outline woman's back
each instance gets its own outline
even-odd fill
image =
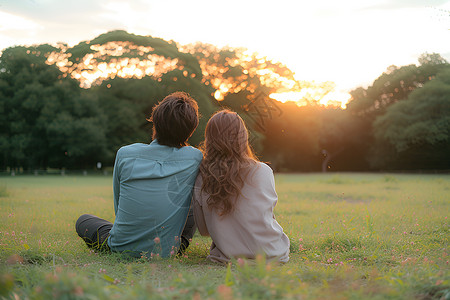
[[[289,239],[283,232],[282,228],[277,222],[273,214],[273,210],[277,202],[273,172],[265,163],[256,162],[249,167],[247,175],[244,179],[244,183],[240,191],[240,196],[236,199],[233,211],[222,216],[218,214],[216,210],[209,208],[207,202],[209,195],[202,190],[202,175],[197,177],[193,195],[195,219],[199,230],[202,235],[210,235],[213,241],[211,248],[209,259],[219,262],[227,262],[233,257],[255,258],[257,254],[265,254],[267,259],[285,262],[289,261]]]

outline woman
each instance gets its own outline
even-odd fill
[[[242,119],[235,113],[228,110],[224,110],[214,114],[207,123],[203,148],[204,156],[195,184],[193,197],[194,215],[200,234],[206,236],[211,236],[212,242],[209,259],[216,262],[225,263],[232,258],[254,258],[259,254],[264,254],[267,260],[275,260],[286,263],[289,259],[289,240],[275,219],[273,211],[277,201],[277,195],[275,190],[273,173],[270,167],[256,159],[248,143],[248,132]]]

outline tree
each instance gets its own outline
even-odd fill
[[[182,51],[192,54],[199,62],[202,72],[202,81],[207,85],[211,85],[215,90],[214,96],[219,101],[223,101],[228,94],[237,94],[242,91],[246,91],[253,94],[258,92],[258,89],[265,88],[264,92],[268,94],[275,92],[280,92],[300,88],[300,83],[294,79],[294,73],[287,67],[281,63],[272,61],[266,57],[261,56],[255,53],[250,53],[243,48],[232,48],[228,47],[220,48],[210,44],[198,43],[181,47]]]
[[[395,161],[399,162],[400,158],[392,154],[397,152],[390,143],[382,143],[379,135],[374,143],[375,138],[373,133],[376,131],[380,133],[380,129],[375,129],[375,120],[386,114],[390,107],[400,102],[406,101],[411,93],[425,86],[428,82],[433,81],[436,76],[441,73],[450,68],[450,64],[438,54],[429,54],[425,53],[419,57],[419,66],[411,65],[399,67],[395,66],[388,67],[386,72],[374,81],[372,85],[367,88],[360,87],[350,92],[352,98],[347,106],[347,110],[353,115],[362,117],[363,122],[360,126],[366,128],[365,135],[362,139],[368,141],[372,144],[375,143],[367,153],[367,159],[373,168],[379,168],[389,165],[387,157],[391,157],[393,162]],[[389,166],[394,167],[393,163]]]
[[[46,55],[56,48],[46,45],[35,47],[16,47],[6,49],[1,56],[0,65],[0,81],[1,107],[4,113],[0,122],[2,126],[0,138],[0,147],[2,160],[1,167],[21,167],[25,169],[44,168],[51,166],[83,167],[92,161],[101,158],[104,148],[103,141],[102,114],[97,108],[95,99],[86,100],[88,96],[79,88],[76,81],[65,77],[56,67],[46,64]],[[81,153],[80,148],[89,149],[88,153]]]
[[[428,82],[422,87],[412,92],[406,100],[394,104],[388,108],[386,114],[378,117],[374,123],[375,148],[372,163],[378,167],[405,168],[410,169],[425,168],[446,169],[450,168],[450,160],[448,156],[450,152],[450,69],[437,75],[435,79]]]
[[[387,107],[399,101],[407,98],[410,93],[416,89],[421,87],[427,82],[431,80],[440,72],[450,67],[447,61],[438,54],[434,53],[430,54],[424,53],[419,58],[419,67],[413,64],[401,67],[393,66],[388,67],[387,71],[374,81],[373,84],[366,89],[358,88],[350,92],[352,98],[347,106],[350,112],[360,115],[363,115],[372,120],[377,116],[384,114]]]

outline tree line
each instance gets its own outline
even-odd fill
[[[449,169],[450,93],[450,65],[438,54],[422,54],[417,65],[391,66],[367,88],[360,87],[350,92],[352,97],[346,109],[320,105],[312,99],[305,99],[307,105],[299,106],[292,102],[281,103],[267,97],[272,93],[311,87],[314,83],[296,81],[291,70],[285,66],[254,54],[246,54],[244,49],[218,48],[212,45],[198,43],[193,45],[181,46],[172,41],[130,34],[124,31],[113,31],[70,48],[66,45],[52,46],[46,44],[27,47],[20,46],[4,49],[0,59],[0,170],[20,168],[27,170],[54,168],[91,169],[100,161],[104,166],[113,166],[115,153],[121,146],[136,142],[150,143],[152,124],[147,121],[153,106],[168,94],[179,90],[189,92],[198,102],[201,115],[200,124],[189,142],[196,147],[202,142],[205,125],[211,114],[223,107],[232,108],[245,119],[251,134],[251,143],[261,160],[269,162],[277,171],[340,171]],[[112,75],[102,78],[96,70],[107,68]],[[88,89],[79,86],[83,78],[90,81]],[[319,87],[326,93],[329,83]]]

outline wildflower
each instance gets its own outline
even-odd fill
[[[333,259],[332,261],[332,258],[331,258],[327,259],[328,264],[329,263],[332,263]]]
[[[18,263],[18,264],[22,264],[23,262],[23,258],[20,256],[16,254],[11,255],[7,260],[7,263],[11,265]]]
[[[154,243],[159,244],[160,242],[160,238],[159,237],[155,237],[154,239]]]
[[[76,286],[78,287],[75,287],[74,291],[74,295],[79,296],[83,296],[84,292],[82,287],[80,286]]]
[[[256,255],[256,259],[255,257],[256,262],[263,262],[264,258],[264,256],[260,254]]]
[[[238,258],[237,262],[239,266],[243,267],[245,264],[245,260],[241,258]]]
[[[223,284],[217,287],[217,291],[223,300],[224,299],[233,299],[233,292],[231,288],[232,287],[227,286]]]
[[[171,256],[173,256],[175,252],[172,250],[170,253]]]

